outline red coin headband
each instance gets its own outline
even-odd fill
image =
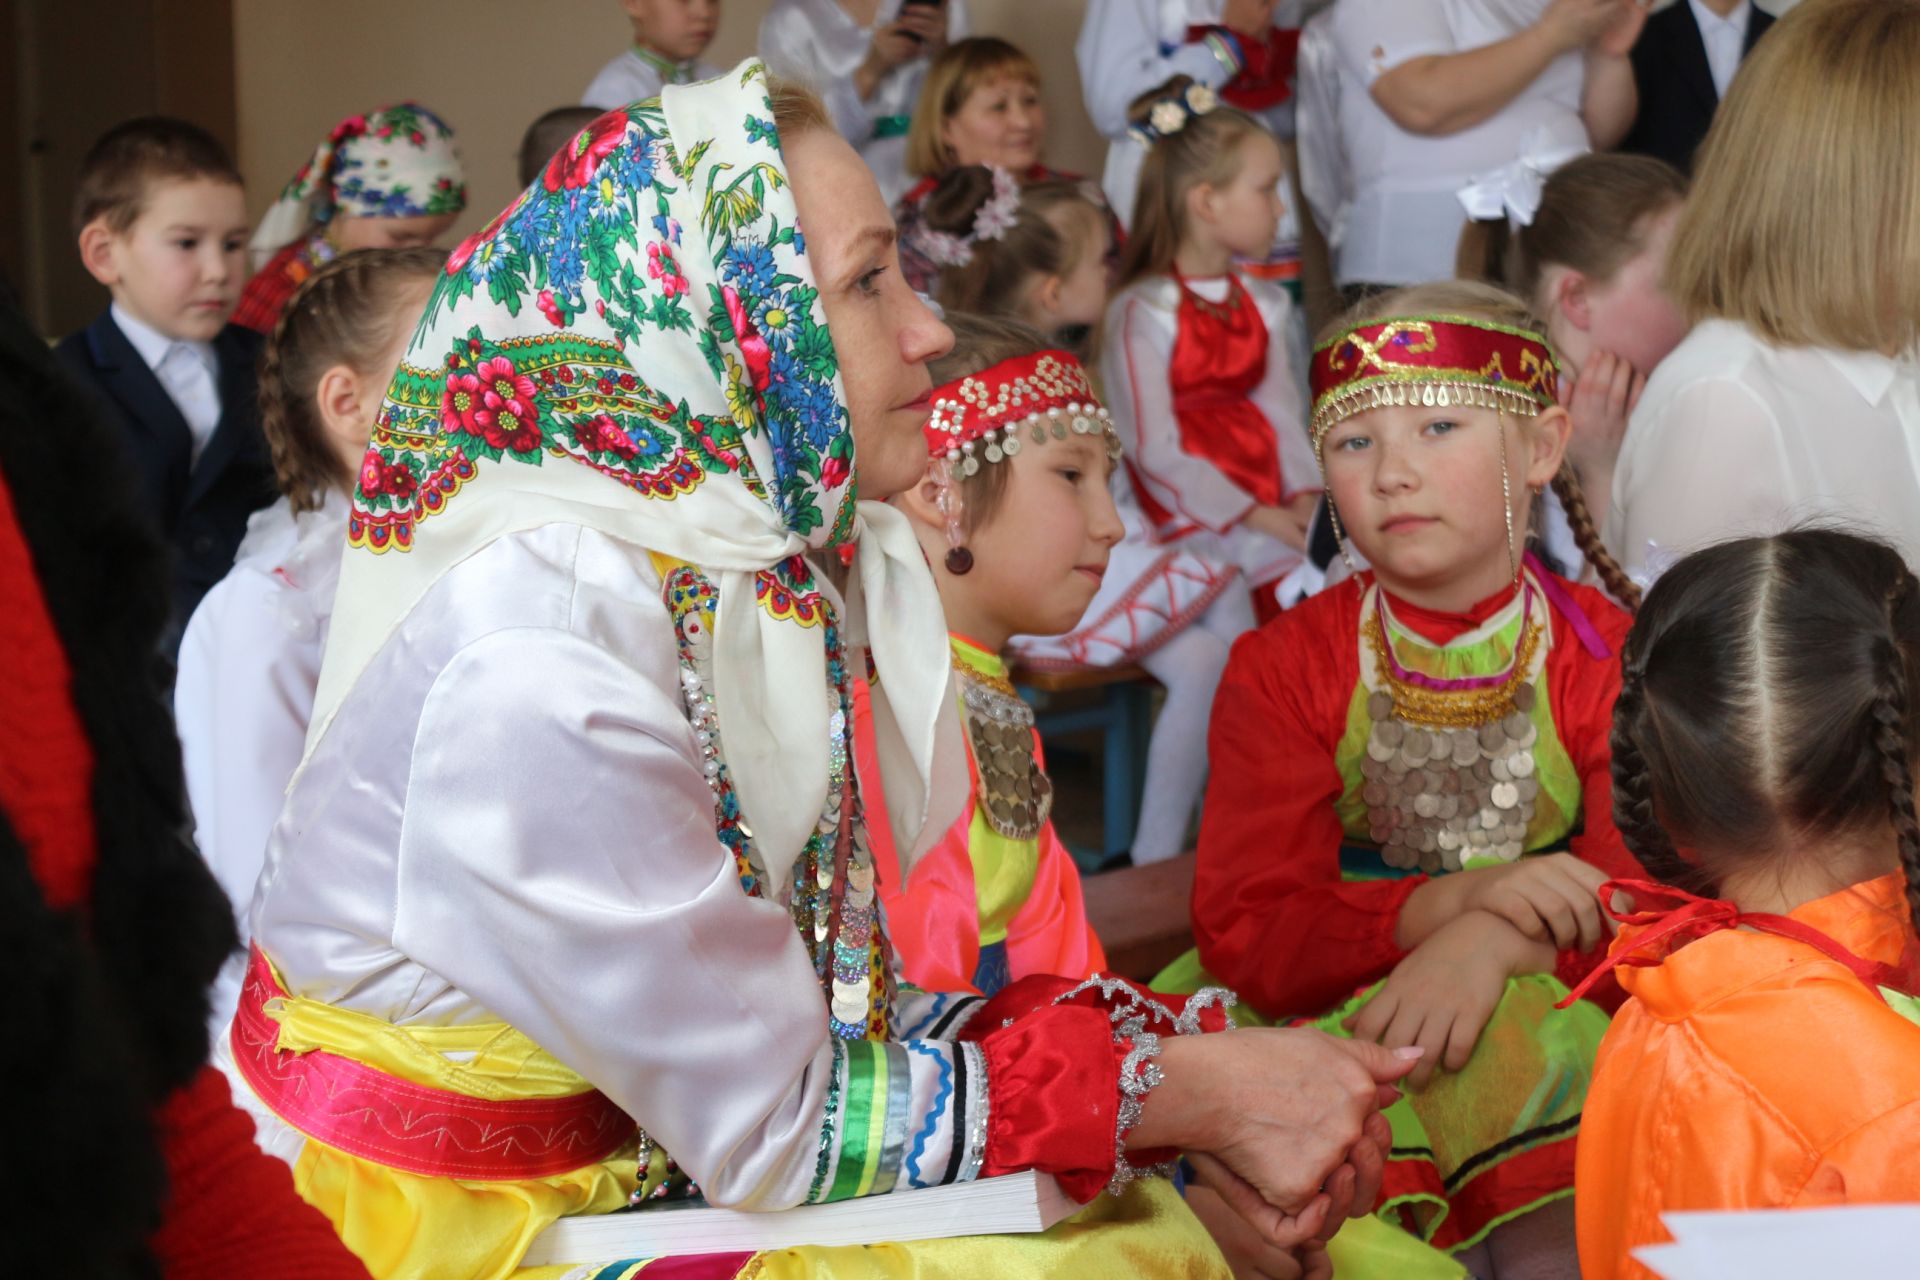
[[[1424,315],[1398,318],[1360,325],[1317,347],[1309,374],[1313,400],[1310,430],[1317,455],[1326,432],[1337,423],[1370,409],[1388,406],[1478,406],[1529,417],[1557,404],[1557,363],[1544,338],[1538,333],[1459,315]]]
[[[936,388],[932,394],[933,412],[923,430],[931,457],[946,457],[956,478],[976,474],[982,459],[992,463],[1018,454],[1024,438],[1037,445],[1069,436],[1103,434],[1108,455],[1118,458],[1120,447],[1107,410],[1099,404],[1084,368],[1074,356],[1060,350],[1046,350],[1010,359]]]

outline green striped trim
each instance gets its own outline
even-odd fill
[[[895,1188],[904,1157],[911,1101],[912,1073],[905,1046],[897,1042],[885,1043],[887,1074],[886,1112],[883,1120],[884,1142],[872,1186],[872,1194],[885,1194]]]
[[[873,1104],[877,1092],[884,1096],[888,1071],[883,1044],[867,1041],[845,1041],[847,1072],[842,1098],[842,1120],[839,1162],[827,1200],[835,1201],[865,1194],[870,1191],[884,1138],[884,1104],[877,1113]]]

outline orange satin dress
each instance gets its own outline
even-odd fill
[[[1615,970],[1630,998],[1615,1016],[1600,1049],[1578,1144],[1576,1187],[1579,1259],[1584,1280],[1645,1280],[1655,1274],[1631,1258],[1634,1247],[1670,1241],[1659,1215],[1671,1210],[1782,1208],[1862,1202],[1920,1201],[1920,1026],[1899,1011],[1916,1003],[1897,993],[1885,996],[1842,962],[1799,940],[1741,928],[1712,933],[1679,947],[1651,966]],[[1917,949],[1898,873],[1807,903],[1790,914],[1863,961],[1885,964],[1911,978]],[[1617,957],[1652,926],[1624,928],[1613,949]]]

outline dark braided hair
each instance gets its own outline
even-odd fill
[[[1812,856],[1835,838],[1869,836],[1891,824],[1915,919],[1920,921],[1920,820],[1916,819],[1911,760],[1920,742],[1909,694],[1920,682],[1920,589],[1898,552],[1884,543],[1833,529],[1809,528],[1712,546],[1680,561],[1646,595],[1623,653],[1624,673],[1611,738],[1615,821],[1628,847],[1654,877],[1693,891],[1715,893],[1727,872],[1742,862]]]
[[[1910,750],[1915,730],[1910,698],[1909,655],[1899,639],[1917,629],[1911,615],[1915,606],[1914,578],[1910,572],[1899,579],[1886,596],[1887,636],[1879,647],[1880,685],[1873,709],[1882,776],[1888,790],[1892,822],[1906,884],[1911,918],[1920,925],[1920,823],[1916,817]]]
[[[376,368],[404,327],[409,333],[419,316],[399,313],[405,291],[436,280],[447,259],[443,251],[423,247],[353,251],[326,264],[300,284],[281,313],[262,355],[259,382],[262,431],[268,444],[278,486],[296,512],[318,510],[329,487],[352,488],[353,480],[329,442],[317,405],[318,384],[327,370],[343,364],[368,377],[384,372]]]
[[[1584,490],[1571,464],[1564,463],[1551,482],[1554,492],[1559,498],[1576,544],[1610,595],[1630,612],[1638,610],[1643,593],[1607,550],[1599,535],[1584,494]]]

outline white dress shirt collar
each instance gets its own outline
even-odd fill
[[[184,341],[168,337],[135,316],[116,302],[110,305],[110,316],[151,371],[157,371],[175,347],[184,347],[199,357],[210,373],[217,373],[218,361],[211,343],[200,341]]]
[[[1901,362],[1877,352],[1822,348],[1821,353],[1842,375],[1870,406],[1879,406],[1904,367],[1911,368],[1910,362]]]
[[[1723,99],[1742,59],[1752,14],[1751,0],[1743,0],[1730,15],[1722,17],[1700,0],[1687,0],[1702,38],[1717,96]]]

